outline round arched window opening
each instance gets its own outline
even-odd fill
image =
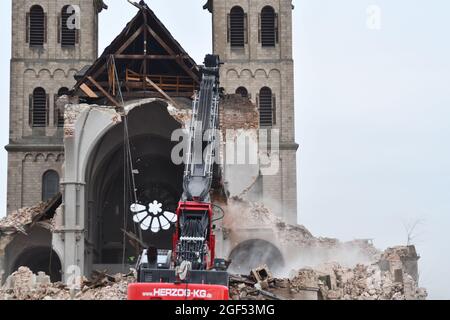
[[[52,170],[48,170],[50,171],[45,172],[42,179],[42,202],[46,202],[54,197],[59,193],[60,189],[60,182],[59,175],[56,171]]]
[[[47,106],[48,102],[48,98],[45,89],[39,87],[34,90],[32,96],[30,110],[30,118],[32,127],[37,128],[46,127],[48,118],[48,110]]]
[[[267,87],[263,87],[260,91],[259,96],[259,104],[260,122],[260,126],[263,127],[269,127],[273,126],[274,122],[274,116],[275,112],[274,107],[274,101],[273,94],[271,89]]]
[[[271,6],[267,6],[262,9],[260,19],[260,35],[261,39],[260,40],[263,47],[274,47],[278,41],[278,17],[274,10]]]
[[[27,15],[27,26],[28,32],[27,37],[28,35],[27,41],[28,40],[31,47],[41,47],[44,45],[45,39],[46,26],[45,19],[46,21],[45,14],[43,8],[39,5],[33,5],[30,9],[29,15]]]
[[[244,87],[240,87],[236,89],[236,94],[237,94],[244,98],[248,98],[249,97],[248,90]]]
[[[245,14],[243,8],[236,6],[231,9],[229,16],[229,40],[231,47],[238,48],[243,48],[245,44]]]
[[[62,47],[71,47],[75,46],[77,38],[77,34],[76,25],[71,25],[72,21],[72,16],[75,11],[71,5],[67,5],[62,8],[60,23],[61,21],[60,32],[60,41]]]

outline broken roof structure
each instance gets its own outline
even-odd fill
[[[13,236],[19,233],[27,234],[27,231],[37,224],[48,221],[54,218],[56,211],[62,203],[62,196],[60,192],[57,195],[46,203],[42,202],[33,207],[20,209],[15,212],[0,220],[0,238],[3,236]]]
[[[198,66],[171,34],[154,13],[142,0],[138,12],[122,31],[105,50],[101,56],[88,68],[83,69],[77,75],[78,80],[72,93],[89,103],[107,104],[114,106],[119,106],[116,96],[118,87],[123,91],[124,100],[155,97],[186,97],[190,98],[200,83],[200,75]]]

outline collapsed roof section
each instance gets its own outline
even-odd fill
[[[0,257],[4,251],[4,250],[8,244],[12,241],[15,236],[19,234],[23,234],[28,235],[29,231],[35,226],[40,224],[46,227],[50,221],[54,218],[57,210],[62,203],[62,194],[59,193],[46,203],[41,202],[32,207],[20,209],[0,220]]]
[[[76,75],[77,83],[74,88],[73,94],[90,103],[98,103],[119,106],[119,88],[123,95],[124,100],[129,100],[153,97],[162,97],[168,99],[172,97],[186,97],[190,98],[198,87],[200,82],[200,73],[199,68],[195,62],[175,39],[154,13],[142,0],[139,5],[134,3],[140,10],[97,60],[88,68],[81,71]]]

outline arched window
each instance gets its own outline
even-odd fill
[[[228,41],[232,47],[236,48],[243,47],[247,41],[247,16],[242,8],[238,6],[234,6],[231,10],[228,16]]]
[[[28,12],[26,21],[27,27],[27,35],[26,39],[28,43],[29,43],[31,47],[42,47],[46,41],[47,33],[47,18],[42,7],[38,5],[35,5],[30,8],[29,14]]]
[[[273,94],[271,88],[265,87],[260,90],[259,97],[260,127],[270,127],[276,123],[275,118],[275,98]]]
[[[54,123],[56,127],[64,127],[64,110],[62,105],[58,106],[57,102],[59,98],[69,93],[69,89],[67,87],[63,87],[59,89],[57,94],[54,98]]]
[[[274,47],[278,41],[278,16],[275,11],[271,6],[267,6],[262,9],[260,16],[260,25],[259,40],[263,47]]]
[[[42,178],[42,201],[45,202],[51,199],[56,195],[58,194],[60,190],[60,186],[59,175],[56,171],[52,170],[48,170],[50,171],[45,172]]]
[[[249,94],[248,96],[248,90],[244,87],[240,87],[236,89],[236,94],[238,94],[244,98],[248,98]]]
[[[48,105],[49,100],[45,90],[41,87],[34,89],[33,93],[30,97],[30,106],[29,119],[31,127],[46,127],[48,123]]]
[[[69,93],[69,89],[67,87],[63,87],[59,89],[58,92],[58,97],[60,97],[64,95],[67,95]]]
[[[61,14],[59,18],[59,28],[58,41],[62,47],[73,47],[78,41],[78,31],[76,25],[72,25],[76,21],[70,18],[76,13],[71,5],[67,5],[62,8]]]

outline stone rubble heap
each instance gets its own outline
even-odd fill
[[[34,218],[38,215],[42,213],[46,206],[46,204],[42,202],[33,207],[23,208],[18,210],[0,220],[0,230],[6,231],[9,230],[19,232],[23,232],[24,228],[28,225],[32,223]]]
[[[0,300],[126,300],[128,284],[135,282],[134,274],[109,276],[101,273],[99,273],[94,281],[81,280],[80,285],[68,286],[60,282],[51,284],[50,277],[41,272],[36,276],[31,270],[25,267],[21,267],[18,271],[12,274],[7,280],[5,284],[0,290]]]
[[[224,228],[228,234],[234,232],[238,233],[243,229],[247,228],[254,229],[262,229],[267,228],[272,229],[275,236],[273,240],[281,247],[292,248],[293,251],[291,256],[295,256],[299,252],[315,257],[317,261],[309,264],[315,265],[323,262],[334,261],[338,261],[344,264],[356,265],[356,263],[361,263],[368,264],[376,262],[380,259],[381,253],[373,244],[371,240],[357,240],[346,242],[342,242],[337,239],[321,237],[315,237],[304,225],[292,225],[287,223],[282,219],[271,212],[267,207],[260,203],[249,202],[236,197],[229,200],[225,207],[225,213]],[[299,265],[296,260],[293,266],[298,267]],[[349,254],[351,252],[352,259]]]
[[[408,266],[398,264],[399,259],[404,262],[411,258],[415,248],[411,247],[397,247],[386,250],[378,262],[371,265],[358,265],[353,268],[346,268],[337,263],[328,263],[312,268],[303,268],[291,273],[290,277],[282,279],[274,278],[267,266],[262,266],[251,271],[250,275],[230,275],[230,299],[235,300],[371,300],[425,300],[428,292],[418,286],[417,275],[406,273]],[[62,283],[51,283],[49,277],[43,273],[35,275],[27,267],[21,267],[18,271],[11,275],[0,290],[0,300],[127,300],[127,286],[136,280],[134,272],[127,275],[118,274],[113,277],[104,273],[97,273],[91,282],[83,278],[78,286],[68,286]],[[390,268],[401,268],[395,269],[392,273]]]
[[[359,240],[343,243],[335,239],[314,237],[304,226],[295,226],[287,224],[262,205],[233,198],[227,204],[225,211],[224,229],[236,229],[248,227],[273,229],[277,242],[294,248],[292,252],[301,252],[306,255],[310,254],[316,260],[307,260],[303,257],[289,264],[289,270],[313,264],[315,268],[303,268],[291,271],[289,277],[276,279],[266,265],[255,269],[248,276],[232,275],[230,279],[230,297],[234,300],[315,300],[319,299],[332,300],[389,300],[424,299],[428,296],[426,290],[418,286],[418,271],[417,262],[419,258],[414,246],[401,246],[390,248],[383,252],[376,249],[369,240]],[[5,284],[0,290],[0,300],[126,300],[128,284],[135,281],[135,274],[110,276],[103,272],[95,274],[92,281],[82,278],[75,287],[59,283],[51,283],[50,278],[42,272],[36,275],[28,268],[22,267],[7,279]],[[0,221],[0,259],[5,247],[16,233],[26,233],[26,227],[34,222],[47,206],[42,203],[34,207],[19,210]],[[356,255],[352,262],[344,257]],[[325,261],[340,261],[330,263]]]
[[[304,268],[291,273],[291,277],[284,279],[276,279],[271,276],[266,266],[253,270],[249,276],[232,276],[230,283],[230,297],[234,300],[315,300],[319,299],[326,300],[424,300],[427,296],[426,290],[418,286],[417,276],[406,273],[407,265],[398,264],[398,257],[411,258],[411,252],[415,252],[412,247],[395,247],[385,251],[377,263],[370,265],[359,264],[353,268],[346,268],[337,263],[328,263],[312,268]],[[392,273],[389,265],[395,269]]]

